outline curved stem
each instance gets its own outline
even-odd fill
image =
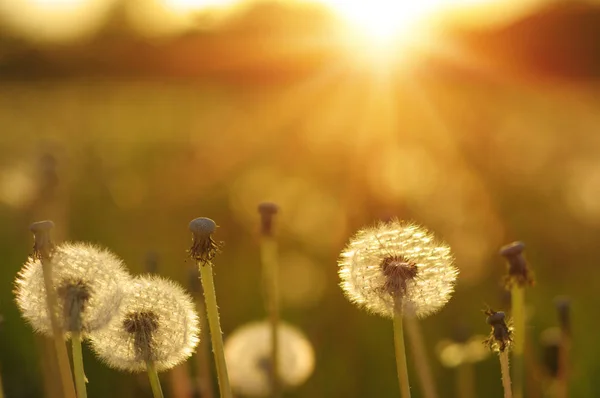
[[[395,306],[393,321],[394,331],[395,352],[399,384],[402,398],[409,398],[411,397],[408,374],[403,329],[402,303],[398,300]]]
[[[276,398],[281,397],[281,387],[279,371],[279,344],[278,346],[279,336],[278,328],[279,320],[279,295],[278,274],[277,251],[277,243],[271,236],[263,236],[260,244],[264,289],[265,287],[266,305],[269,316],[271,335],[271,361],[270,366],[271,397]]]
[[[511,306],[514,329],[513,334],[514,345],[513,352],[513,370],[514,388],[515,398],[523,398],[523,390],[524,370],[523,361],[525,342],[525,290],[523,287],[515,286],[511,290]]]
[[[509,368],[509,362],[508,351],[504,351],[499,353],[499,357],[501,368],[502,381],[504,392],[504,398],[512,398],[512,393],[511,380]]]
[[[73,365],[77,395],[78,398],[87,398],[86,383],[86,377],[84,371],[83,360],[81,332],[72,332],[71,336],[72,348]]]
[[[201,280],[204,292],[207,315],[209,325],[218,381],[220,390],[220,396],[223,398],[232,398],[232,394],[228,376],[227,368],[225,360],[223,342],[216,296],[212,268],[212,264],[208,262],[203,263],[199,262],[198,264],[200,271]]]
[[[150,361],[146,361],[146,365],[147,371],[149,378],[150,383],[154,398],[164,398],[160,382],[156,368],[154,362]]]
[[[434,380],[432,376],[422,335],[419,327],[418,320],[413,316],[407,314],[405,318],[406,329],[411,345],[412,352],[420,382],[424,398],[437,398],[437,394]]]

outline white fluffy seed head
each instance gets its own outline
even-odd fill
[[[395,301],[400,296],[405,311],[409,309],[418,317],[425,317],[441,309],[447,302],[453,292],[458,270],[453,264],[453,258],[449,246],[436,240],[432,233],[422,227],[415,224],[397,220],[392,221],[361,230],[352,237],[340,256],[338,272],[341,280],[340,284],[347,298],[358,306],[385,317],[393,317]]]
[[[57,297],[58,306],[56,316],[64,331],[68,332],[79,328],[85,334],[105,326],[117,311],[123,296],[124,287],[131,278],[120,259],[109,251],[86,243],[62,243],[54,248],[50,259],[53,287]],[[37,331],[47,335],[53,334],[46,299],[46,292],[42,264],[39,258],[30,257],[17,276],[15,283],[16,302],[23,316]],[[79,327],[74,328],[72,318],[67,314],[70,303],[69,294],[79,291],[79,302],[81,307]]]
[[[225,342],[225,355],[228,366],[228,371],[231,384],[236,393],[248,396],[262,397],[270,395],[270,373],[269,366],[271,354],[271,331],[269,321],[247,323],[232,333]],[[314,366],[314,352],[312,346],[300,330],[286,323],[280,323],[278,332],[279,360],[279,376],[284,387],[293,387],[303,384],[313,372]]]
[[[199,323],[193,300],[177,283],[155,276],[140,276],[133,279],[127,290],[117,314],[106,327],[91,334],[90,338],[93,350],[107,365],[116,369],[133,372],[146,371],[146,361],[153,361],[158,371],[167,370],[182,362],[192,355],[199,340]]]

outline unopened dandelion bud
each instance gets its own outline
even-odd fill
[[[34,235],[34,239],[33,256],[37,258],[41,258],[43,256],[48,256],[51,251],[53,247],[50,237],[50,232],[54,227],[54,222],[50,220],[45,220],[32,223],[29,228]]]
[[[273,225],[274,217],[278,212],[279,208],[275,203],[269,202],[264,202],[258,205],[258,211],[261,216],[261,234],[265,236],[269,236],[273,235]]]
[[[523,255],[525,246],[523,242],[518,241],[504,246],[500,249],[500,254],[507,260],[508,266],[508,273],[505,279],[505,286],[510,289],[514,285],[523,287],[527,285],[533,285],[534,282],[533,275]]]
[[[571,316],[570,312],[571,306],[571,300],[567,297],[562,296],[555,299],[555,304],[557,311],[559,324],[561,328],[565,333],[570,334],[571,330]]]
[[[220,244],[213,240],[212,235],[216,230],[216,224],[213,220],[203,217],[192,220],[189,225],[189,228],[193,235],[193,241],[192,246],[189,250],[190,256],[195,260],[204,263],[211,261],[215,256],[218,253]]]
[[[122,299],[124,287],[130,279],[121,260],[108,250],[84,243],[62,243],[54,248],[50,257],[44,260],[52,268],[52,287],[57,298],[55,316],[62,330],[66,332],[77,332],[88,333],[105,326],[116,312]],[[24,317],[37,331],[47,335],[52,335],[50,314],[46,300],[46,289],[43,272],[42,259],[32,255],[17,276],[15,284],[16,302]]]
[[[239,394],[258,397],[267,396],[271,393],[272,384],[270,379],[274,373],[271,358],[271,326],[268,321],[250,323],[239,328],[230,335],[225,344],[225,354],[227,361],[232,388]],[[286,323],[280,322],[278,326],[278,375],[283,386],[289,388],[301,385],[310,377],[314,368],[314,352],[311,344],[300,330]]]
[[[422,318],[434,313],[443,307],[451,297],[459,270],[453,265],[453,257],[449,247],[435,239],[432,233],[420,226],[406,222],[395,220],[361,230],[351,238],[348,244],[341,254],[339,262],[339,274],[343,291],[350,301],[372,312],[387,317],[393,317],[395,304],[400,303],[405,310],[412,309],[415,315]]]
[[[147,363],[152,362],[158,371],[168,370],[191,356],[199,340],[198,335],[199,331],[198,320],[193,301],[180,286],[168,280],[154,276],[141,276],[133,279],[127,289],[118,312],[105,327],[90,335],[92,347],[101,360],[111,367],[121,370],[133,372],[147,371]]]

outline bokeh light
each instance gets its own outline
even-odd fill
[[[37,41],[66,41],[84,38],[95,32],[105,20],[107,14],[115,2],[114,0],[12,0],[0,2],[0,21],[2,21],[18,35]]]

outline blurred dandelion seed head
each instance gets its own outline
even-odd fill
[[[341,280],[340,284],[347,298],[358,306],[385,317],[393,317],[395,299],[402,298],[404,309],[411,308],[418,317],[425,317],[441,309],[447,302],[453,292],[458,270],[453,264],[454,259],[448,246],[438,241],[428,230],[415,224],[394,220],[371,228],[366,228],[355,234],[340,255],[338,272]]]
[[[158,371],[168,370],[191,356],[199,340],[199,323],[192,298],[177,283],[155,276],[141,276],[133,279],[126,291],[119,311],[106,327],[90,335],[93,349],[108,366],[121,370],[139,372],[146,370],[146,361],[153,361]]]
[[[65,332],[80,330],[86,334],[105,326],[117,311],[123,296],[124,286],[131,279],[119,258],[109,251],[86,243],[63,243],[54,248],[50,261],[52,268],[53,287],[58,298],[58,306],[56,316]],[[15,284],[16,302],[24,318],[39,332],[50,336],[52,331],[46,300],[46,291],[41,260],[31,256],[18,274]],[[77,322],[73,322],[72,311],[78,311]]]
[[[269,322],[253,322],[243,326],[232,333],[225,343],[225,354],[232,388],[239,394],[251,396],[268,396],[270,392],[270,380],[271,366],[270,362],[271,342],[271,332]],[[299,329],[285,323],[279,323],[279,375],[284,386],[289,387],[298,386],[305,382],[312,373],[314,368],[314,352],[311,344]]]

